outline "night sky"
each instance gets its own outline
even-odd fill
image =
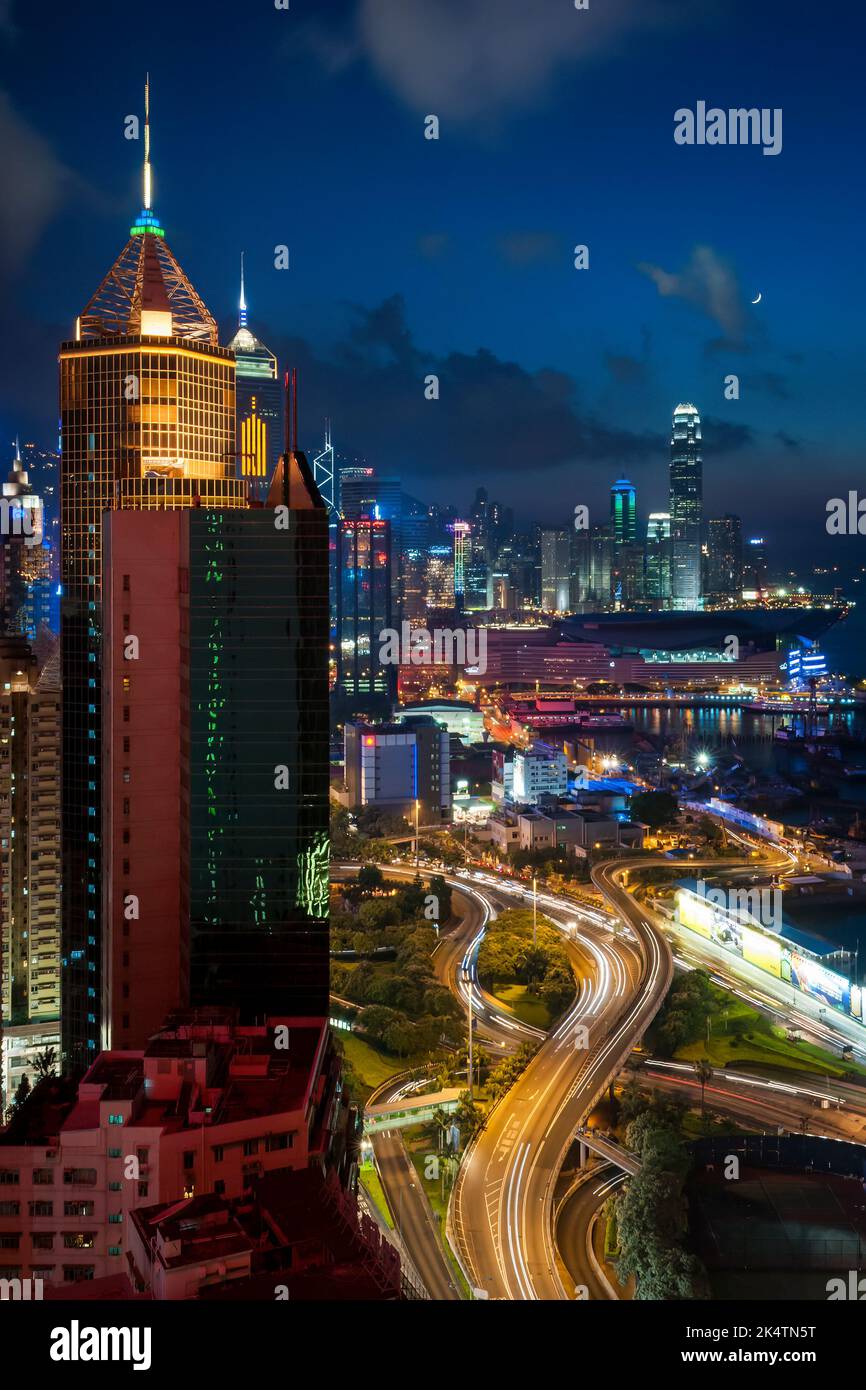
[[[301,371],[301,444],[313,450],[328,414],[340,453],[401,473],[409,492],[465,509],[479,483],[531,521],[565,524],[582,501],[602,520],[611,481],[624,472],[637,484],[639,513],[667,506],[667,433],[673,405],[693,400],[703,413],[706,514],[740,511],[748,534],[765,533],[776,556],[854,560],[864,542],[826,536],[825,501],[865,482],[863,465],[863,201],[862,6],[768,0],[591,0],[588,12],[558,0],[293,0],[287,13],[268,0],[40,3],[0,0],[0,146],[4,150],[0,229],[0,431],[50,444],[56,435],[56,348],[123,244],[140,205],[141,144],[124,140],[124,116],[142,112],[144,71],[151,73],[155,206],[172,248],[229,337],[234,327],[239,254],[245,250],[250,323],[260,337]],[[783,152],[770,158],[757,147],[680,147],[673,140],[675,109],[708,105],[783,108]],[[740,375],[740,401],[724,400],[723,377]],[[590,246],[590,270],[573,269],[575,244]],[[289,245],[291,269],[274,269],[274,246]],[[440,376],[440,400],[423,399],[427,374]],[[423,138],[428,113],[440,118],[439,141]]]

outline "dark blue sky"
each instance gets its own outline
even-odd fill
[[[5,150],[0,215],[0,437],[51,438],[56,410],[56,347],[119,250],[140,204],[140,146],[122,138],[126,113],[141,113],[144,70],[151,70],[155,204],[175,253],[230,335],[241,248],[246,251],[251,326],[302,370],[302,443],[312,448],[328,412],[339,449],[400,473],[419,497],[465,505],[479,483],[535,521],[567,521],[577,503],[604,510],[608,485],[624,471],[636,482],[641,513],[666,505],[667,422],[677,400],[694,400],[704,417],[707,512],[740,511],[750,532],[765,531],[780,554],[848,555],[859,542],[830,541],[824,530],[825,500],[863,482],[863,18],[859,4],[771,0],[591,0],[588,12],[560,0],[292,0],[288,13],[269,0],[153,0],[144,7],[94,0],[85,6],[0,0],[0,142]],[[783,108],[783,152],[770,158],[754,147],[679,147],[673,140],[674,110],[697,104]],[[589,244],[590,271],[573,269],[574,244]],[[423,378],[440,375],[440,401],[424,401]],[[740,401],[724,400],[723,377],[740,375]],[[274,270],[274,245],[290,246],[291,270]],[[426,114],[439,115],[440,140],[423,139]]]

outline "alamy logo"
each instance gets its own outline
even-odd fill
[[[400,632],[392,628],[382,629],[379,634],[380,647],[379,660],[382,665],[420,665],[443,664],[468,668],[482,676],[487,670],[487,629],[452,630],[436,628],[432,632],[425,628],[412,628],[408,621],[403,621]]]
[[[708,887],[705,881],[701,879],[696,884],[697,895],[708,903],[738,915],[747,914],[762,925],[779,931],[783,928],[782,894],[780,889],[737,888],[725,889]]]
[[[866,497],[861,499],[855,490],[850,490],[847,499],[839,498],[830,499],[826,505],[827,514],[826,529],[829,535],[866,535]]]
[[[132,1362],[134,1371],[147,1370],[151,1367],[151,1342],[152,1332],[149,1327],[102,1327],[82,1326],[74,1318],[69,1327],[55,1327],[51,1333],[50,1358],[55,1361],[115,1361]]]
[[[866,1279],[858,1277],[857,1271],[850,1270],[848,1274],[847,1282],[841,1277],[832,1278],[826,1282],[826,1289],[829,1301],[866,1301]]]
[[[5,498],[0,498],[0,533],[4,536],[23,536],[27,547],[41,544],[43,535],[42,530],[41,509],[23,506],[18,502]]]
[[[0,1277],[0,1301],[39,1301],[43,1299],[43,1281],[39,1278],[15,1278],[9,1279]]]
[[[705,101],[699,100],[694,111],[689,108],[680,108],[674,114],[674,141],[681,145],[762,145],[764,156],[777,155],[782,151],[782,108],[732,108],[727,110],[712,107],[708,109]]]

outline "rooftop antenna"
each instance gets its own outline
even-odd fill
[[[149,92],[149,71],[146,75],[145,92],[144,158],[144,176],[143,205],[145,210],[151,210],[152,204],[152,179],[150,161],[150,115]]]
[[[244,281],[244,253],[242,250],[241,255],[240,288],[239,313],[239,328],[247,327],[247,306],[245,298]]]

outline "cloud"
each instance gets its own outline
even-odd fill
[[[0,91],[0,146],[4,151],[3,173],[0,182],[0,269],[9,272],[18,270],[37,243],[45,227],[54,216],[76,179],[59,161],[46,141],[13,108],[7,93]]]
[[[756,442],[756,435],[749,426],[739,423],[732,423],[716,418],[702,416],[702,433],[705,451],[708,441],[714,453],[725,454],[736,452],[744,448],[753,446]]]
[[[670,272],[648,262],[639,263],[637,269],[653,281],[661,297],[680,299],[716,323],[722,331],[726,343],[731,346],[742,346],[746,337],[747,327],[746,301],[735,272],[730,265],[709,246],[699,245],[693,249],[689,260],[680,272]]]
[[[404,299],[397,294],[370,309],[350,304],[348,328],[327,352],[316,351],[307,340],[284,341],[269,327],[261,324],[260,335],[277,350],[281,360],[300,367],[301,424],[334,415],[334,401],[339,401],[339,417],[334,419],[335,440],[346,453],[361,452],[373,463],[403,474],[407,487],[437,484],[443,477],[460,478],[508,473],[518,477],[531,474],[543,491],[545,475],[552,486],[561,491],[560,471],[567,466],[602,464],[615,468],[665,456],[665,438],[659,433],[638,433],[609,425],[579,403],[575,382],[569,375],[550,369],[531,371],[490,351],[433,353],[418,346],[407,325]],[[439,400],[425,400],[424,381],[429,374],[439,377]]]
[[[779,430],[774,436],[788,451],[799,451],[802,446],[801,441],[793,437],[783,430]]]
[[[542,231],[526,231],[506,233],[497,238],[497,247],[504,260],[511,266],[521,267],[534,263],[556,261],[560,241],[551,233]]]
[[[0,0],[0,33],[6,36],[10,36],[14,35],[16,31],[12,15],[13,5],[13,0]]]
[[[357,55],[365,58],[379,78],[411,109],[461,123],[500,117],[503,113],[535,104],[570,67],[615,47],[636,31],[683,21],[680,0],[609,0],[578,12],[569,0],[395,0],[359,0],[354,18],[348,25],[307,25],[306,40],[328,71],[342,71]]]

